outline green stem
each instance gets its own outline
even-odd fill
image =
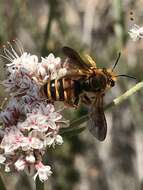
[[[138,91],[143,88],[143,82],[140,82],[138,83],[130,89],[120,96],[119,97],[114,99],[112,103],[111,101],[111,103],[107,105],[105,109],[109,109],[108,108],[113,106],[116,105],[117,105],[121,103],[127,99],[132,95]]]
[[[43,45],[41,51],[42,56],[45,56],[47,53],[47,43],[50,37],[51,28],[52,26],[52,22],[55,18],[55,6],[54,2],[56,2],[54,0],[50,0],[49,3],[49,12],[48,21],[45,32],[43,41]]]
[[[117,49],[121,49],[123,47],[124,37],[124,33],[123,18],[122,4],[122,0],[113,0],[113,4],[114,16],[115,21],[114,28],[115,33],[116,37],[116,39]]]
[[[6,190],[6,187],[1,176],[0,177],[0,190]]]
[[[42,183],[39,179],[38,177],[36,180],[35,186],[36,184],[36,190],[44,190],[44,183]]]
[[[116,98],[110,103],[105,106],[105,110],[110,108],[114,106],[116,106],[120,104],[126,100],[132,95],[143,88],[143,82],[140,82],[138,83],[130,89],[123,94],[117,98]],[[72,131],[77,130],[82,127],[80,125],[85,122],[89,119],[89,114],[85,114],[87,115],[84,115],[78,119],[75,120],[71,122],[70,126],[68,128],[62,129],[61,129],[60,133],[62,134],[71,132]]]

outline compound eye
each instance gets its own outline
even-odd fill
[[[110,82],[111,87],[112,87],[116,84],[115,83],[112,79]]]
[[[98,91],[101,87],[101,82],[99,77],[94,77],[90,79],[90,84],[93,90],[94,89],[96,91]]]

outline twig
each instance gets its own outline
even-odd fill
[[[143,88],[143,82],[140,82],[138,83],[130,89],[123,94],[117,98],[115,98],[112,102],[105,106],[105,110],[110,108],[114,106],[116,106],[120,104],[126,100],[132,95]],[[70,126],[68,128],[62,129],[61,130],[60,134],[61,132],[61,134],[68,133],[75,130],[80,130],[78,129],[82,127],[80,125],[85,122],[88,121],[89,117],[89,114],[87,114],[83,116],[78,119],[75,120],[71,122]]]

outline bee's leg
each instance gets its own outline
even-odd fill
[[[74,104],[77,108],[79,104],[79,97],[78,97],[74,100]]]
[[[68,105],[66,106],[71,107],[77,109],[78,108],[79,100],[80,97],[79,96],[77,97],[73,100],[74,99],[67,99],[69,100],[65,101],[65,105]]]
[[[67,106],[70,107],[77,109],[79,100],[79,96],[75,97],[77,98],[73,98],[74,96],[74,91],[71,87],[68,91],[68,89],[66,89],[67,95],[67,99],[66,97],[65,104],[69,105]]]
[[[87,105],[91,104],[92,102],[90,98],[85,94],[84,93],[81,97],[81,102]]]
[[[41,99],[43,100],[48,104],[54,104],[54,101],[49,99]]]
[[[77,108],[77,104],[76,106],[73,102],[69,101],[67,103],[67,101],[64,103],[66,107],[75,108]]]

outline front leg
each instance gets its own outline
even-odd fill
[[[70,101],[72,100],[67,101],[66,100],[64,104],[68,107],[77,109],[78,107],[79,97],[77,100],[76,98],[74,102]]]
[[[79,104],[79,95],[76,99],[75,97],[74,104],[77,108]]]
[[[91,99],[85,94],[82,94],[81,97],[81,102],[87,105],[91,105],[92,103]]]

